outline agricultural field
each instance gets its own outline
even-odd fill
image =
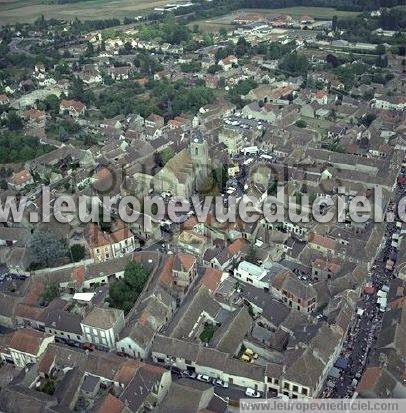
[[[93,19],[118,18],[131,17],[139,15],[148,10],[167,4],[169,0],[89,0],[66,4],[47,4],[45,0],[0,0],[0,25],[18,22],[32,22],[42,14],[47,18],[60,18],[69,20],[77,17],[81,19]]]

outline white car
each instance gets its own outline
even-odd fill
[[[204,382],[205,382],[209,383],[210,381],[210,377],[206,375],[200,374],[197,375],[197,380]]]
[[[256,398],[260,398],[261,396],[260,392],[257,391],[251,388],[247,388],[245,392],[245,395],[249,397]]]
[[[213,379],[212,383],[215,385],[220,386],[224,388],[228,388],[229,386],[228,382],[226,382],[220,379]]]

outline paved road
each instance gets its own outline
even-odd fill
[[[375,261],[375,266],[371,274],[371,281],[375,289],[375,293],[371,295],[363,294],[361,304],[365,311],[362,316],[357,319],[351,329],[341,355],[345,356],[349,354],[348,358],[349,362],[347,368],[343,371],[334,388],[330,389],[325,388],[321,395],[322,397],[341,398],[350,398],[354,393],[356,386],[355,380],[359,380],[365,368],[370,362],[375,361],[376,355],[374,347],[382,322],[383,314],[379,309],[377,305],[377,292],[384,284],[388,285],[390,280],[394,278],[393,271],[386,270],[385,265],[391,249],[391,240],[392,236],[397,230],[395,223],[387,223],[387,226],[383,245]],[[405,196],[406,192],[405,189],[397,188],[394,194],[393,203],[397,205],[401,197]]]

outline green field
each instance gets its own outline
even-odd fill
[[[52,4],[48,4],[43,0],[0,0],[0,24],[20,22],[30,22],[34,20],[42,14],[47,18],[60,18],[68,20],[77,17],[81,19],[102,19],[118,17],[118,18],[131,17],[139,15],[148,10],[167,4],[169,0],[89,0],[75,3],[58,5]]]
[[[275,9],[255,9],[243,10],[243,12],[252,13],[262,13],[266,15],[277,14],[287,14],[293,17],[298,16],[308,15],[314,18],[319,19],[331,19],[335,15],[338,17],[347,17],[356,16],[359,12],[343,11],[337,10],[333,8],[317,7],[308,7],[298,6],[294,7]],[[235,13],[241,13],[241,11]]]

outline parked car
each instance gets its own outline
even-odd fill
[[[172,373],[177,374],[179,376],[183,375],[183,371],[177,367],[175,366],[171,366],[171,369],[170,369]]]
[[[229,386],[228,382],[226,382],[220,379],[213,379],[212,383],[215,385],[220,386],[224,388],[228,388]]]
[[[196,373],[192,371],[187,370],[182,373],[184,377],[186,377],[194,379],[197,377]]]
[[[256,359],[258,358],[258,354],[256,353],[252,350],[248,348],[246,348],[244,352],[245,355],[252,359]]]
[[[251,362],[251,358],[245,354],[243,354],[240,359],[241,361],[249,363]]]
[[[94,351],[96,348],[94,344],[86,342],[87,343],[83,343],[82,348],[85,350]]]
[[[245,395],[249,397],[256,398],[260,398],[261,396],[260,392],[255,390],[251,388],[247,388],[245,392]]]
[[[210,377],[206,375],[200,374],[197,375],[197,380],[204,382],[210,383]]]

